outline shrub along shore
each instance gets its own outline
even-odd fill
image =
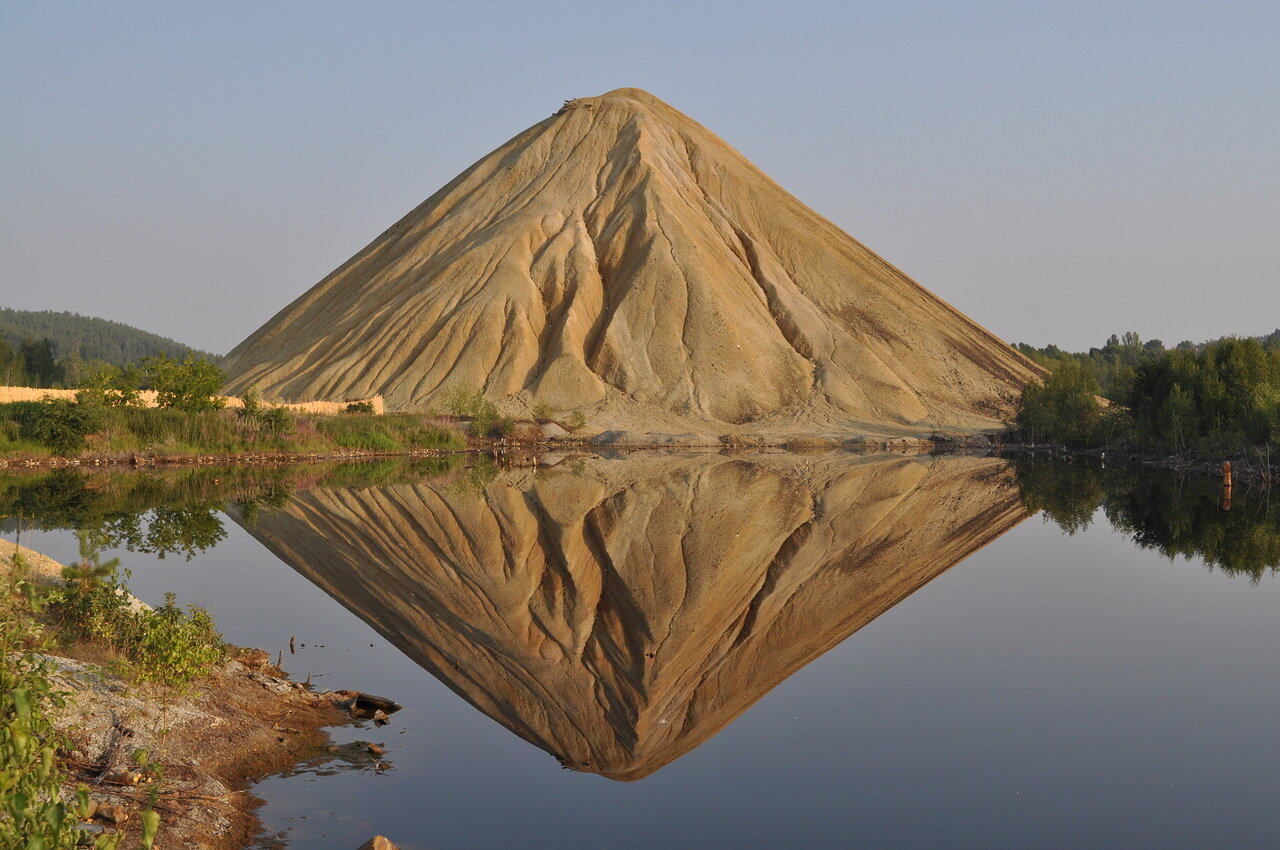
[[[341,403],[285,404],[265,402],[252,389],[239,399],[217,395],[225,377],[214,365],[191,355],[181,362],[163,356],[150,358],[135,367],[108,370],[90,377],[80,389],[48,391],[10,388],[9,398],[27,398],[0,402],[0,465],[57,466],[69,463],[95,464],[130,463],[136,464],[315,459],[356,455],[402,455],[451,453],[509,443],[539,441],[543,432],[534,424],[502,416],[478,390],[457,387],[446,395],[444,412],[382,414],[380,397]],[[580,411],[568,411],[565,430],[576,430],[586,424]],[[537,414],[550,421],[549,410]]]
[[[1059,358],[1044,364],[1052,370],[1045,380],[1028,385],[1023,392],[1007,441],[1029,447],[1051,448],[1061,453],[1105,455],[1109,459],[1134,459],[1187,470],[1217,472],[1230,460],[1238,478],[1247,477],[1269,486],[1280,461],[1280,337],[1272,336],[1265,344],[1257,339],[1225,338],[1198,347],[1156,351],[1133,337],[1134,360],[1120,369],[1102,373],[1107,386],[1100,385],[1097,357],[1059,353]]]

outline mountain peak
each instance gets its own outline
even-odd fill
[[[1035,366],[795,199],[709,130],[645,91],[626,88],[574,101],[477,162],[234,349],[226,358],[233,391],[256,385],[266,395],[302,399],[384,396],[391,409],[428,409],[454,387],[478,389],[510,414],[528,415],[536,405],[584,410],[592,425],[624,430],[711,434],[728,432],[893,434],[998,427],[1021,385],[1037,374]]]

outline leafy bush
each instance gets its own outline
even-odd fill
[[[259,419],[263,427],[271,434],[277,436],[286,436],[294,431],[294,418],[289,409],[282,407],[276,407],[264,411],[260,414]]]
[[[482,437],[491,435],[502,423],[495,405],[484,397],[482,391],[454,385],[444,395],[445,409],[453,416],[471,419],[471,432],[474,436]]]
[[[374,413],[374,408],[372,402],[363,401],[359,402],[352,402],[347,404],[344,409],[344,413],[361,413],[370,414]]]
[[[141,404],[140,391],[142,376],[140,369],[134,365],[119,367],[105,364],[84,378],[80,383],[80,388],[76,394],[77,401],[89,405],[110,407],[135,406]]]
[[[165,604],[157,609],[132,610],[129,593],[118,577],[118,558],[101,564],[99,557],[99,539],[92,534],[81,533],[81,561],[64,569],[65,588],[53,601],[52,609],[66,634],[103,643],[113,648],[131,662],[135,674],[140,680],[157,682],[168,687],[182,689],[224,657],[225,647],[206,610],[194,605],[186,613],[177,606],[173,594],[166,594]]]
[[[14,567],[0,589],[0,771],[0,847],[73,847],[75,843],[74,825],[87,811],[87,799],[65,800],[61,788],[64,775],[56,761],[57,737],[44,709],[63,704],[63,694],[55,689],[51,680],[49,663],[38,654],[48,644],[35,616],[39,608],[19,555],[14,555]]]
[[[39,402],[16,402],[0,406],[0,418],[6,419],[17,424],[16,433],[17,438],[31,440],[49,448],[61,455],[68,455],[83,449],[86,443],[85,439],[100,422],[100,412],[92,407],[65,399],[46,399]],[[11,425],[6,427],[3,435],[7,437],[15,431]]]
[[[225,376],[217,366],[201,357],[189,353],[181,362],[162,354],[144,360],[147,377],[152,387],[157,392],[157,405],[161,408],[173,408],[190,412],[221,409],[225,404],[225,400],[216,396],[225,380]]]

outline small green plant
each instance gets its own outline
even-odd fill
[[[60,455],[69,455],[85,448],[87,437],[99,423],[101,418],[98,410],[89,405],[64,399],[55,399],[46,397],[43,401],[21,405],[19,409],[19,436],[37,441]]]
[[[7,579],[0,585],[0,666],[0,848],[75,848],[81,835],[76,826],[89,815],[88,788],[80,784],[73,796],[66,793],[71,777],[56,756],[58,748],[65,745],[48,716],[47,709],[65,705],[65,693],[53,686],[50,664],[42,653],[50,648],[49,640],[38,620],[42,605],[27,577],[22,557],[15,553]],[[159,824],[159,816],[150,805],[141,815],[143,848],[152,848]],[[99,836],[95,848],[118,848],[123,833]],[[159,788],[152,786],[152,805]]]
[[[83,531],[80,536],[81,561],[64,569],[66,587],[52,599],[52,608],[67,636],[93,640],[110,646],[129,661],[137,678],[181,690],[224,657],[225,646],[207,611],[192,605],[187,613],[178,607],[173,594],[166,594],[164,605],[156,609],[134,609],[126,587],[120,582],[117,558],[101,563],[99,547],[100,537]]]
[[[357,413],[374,414],[374,408],[372,402],[363,401],[358,402],[351,402],[346,405],[344,409],[344,413]]]
[[[181,362],[162,354],[143,360],[147,376],[152,388],[157,392],[156,405],[161,408],[173,408],[190,412],[221,409],[225,404],[225,400],[217,395],[226,377],[217,366],[202,358],[189,353]]]
[[[533,406],[532,415],[535,421],[544,422],[550,420],[553,415],[553,411],[549,404],[543,401],[539,401]]]
[[[280,437],[290,435],[294,430],[294,417],[288,408],[282,407],[275,407],[265,410],[260,414],[259,419],[263,427],[272,435]]]
[[[225,655],[225,646],[207,611],[199,606],[191,606],[188,613],[177,606],[174,593],[166,593],[164,604],[156,610],[137,614],[137,632],[128,653],[137,666],[137,675],[141,679],[180,689],[204,674]]]
[[[580,408],[576,408],[571,411],[567,421],[570,430],[575,432],[580,430],[586,426],[587,420],[584,412]]]
[[[251,420],[256,420],[262,411],[261,397],[255,386],[251,387],[242,393],[241,400],[242,405],[239,411],[239,415],[243,418]]]
[[[471,435],[484,438],[494,432],[501,422],[496,406],[485,398],[482,391],[454,385],[444,393],[445,408],[452,416],[471,419]]]

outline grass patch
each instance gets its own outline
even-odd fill
[[[285,408],[266,408],[257,403],[238,410],[188,410],[99,405],[61,400],[0,404],[0,453],[75,456],[86,450],[102,453],[155,452],[172,455],[274,452],[321,452],[338,449],[396,453],[418,450],[458,451],[466,448],[466,439],[461,429],[433,417],[411,414],[376,415],[368,412],[349,412],[334,416],[295,413]]]

